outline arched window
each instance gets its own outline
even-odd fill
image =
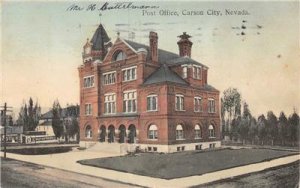
[[[158,130],[156,125],[152,125],[149,127],[148,134],[148,139],[158,139]]]
[[[114,53],[116,54],[113,55],[113,61],[118,61],[126,59],[126,54],[122,51],[118,51]]]
[[[184,134],[182,124],[181,126],[180,124],[176,126],[176,140],[184,139]]]
[[[209,129],[208,127],[209,132],[209,136],[210,138],[215,137],[215,133],[214,126],[213,125],[209,125]]]
[[[201,134],[201,129],[199,125],[197,124],[196,124],[194,129],[195,131],[195,139],[200,139],[202,137]]]
[[[92,130],[90,125],[88,125],[87,127],[86,125],[85,133],[85,137],[88,138],[92,138]]]

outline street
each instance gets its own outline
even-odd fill
[[[137,187],[137,186],[109,180],[106,180],[102,178],[90,176],[82,174],[72,172],[44,166],[10,159],[5,159],[1,157],[1,187],[6,188],[15,188],[19,187],[26,188],[32,188],[39,187],[48,188],[57,187],[72,188],[76,187],[77,188],[82,187],[86,188],[105,187],[120,187],[124,188],[128,187]]]

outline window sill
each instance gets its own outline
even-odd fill
[[[136,114],[138,112],[136,111],[134,112],[123,112],[123,114]]]
[[[196,113],[202,113],[204,111],[193,111]]]
[[[121,82],[127,82],[136,81],[138,79],[134,78],[136,79],[128,80],[124,80]]]
[[[148,110],[145,112],[158,112],[158,110]]]
[[[179,139],[175,139],[178,140],[186,140],[183,138]]]
[[[193,139],[197,140],[201,140],[203,138],[201,137],[197,137]]]
[[[175,108],[175,111],[180,112],[185,112],[187,110],[176,110]]]
[[[114,85],[116,83],[111,83],[109,84],[102,84],[105,86]]]
[[[116,115],[116,113],[104,113],[103,115],[107,116],[112,115]]]
[[[151,141],[158,141],[158,139],[149,139],[149,138],[146,140]]]
[[[209,137],[209,139],[213,139],[217,137],[215,137]]]

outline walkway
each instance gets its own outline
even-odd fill
[[[7,153],[7,157],[19,160],[38,164],[57,168],[85,174],[108,179],[116,181],[124,182],[137,185],[149,187],[188,187],[211,182],[232,177],[241,175],[260,171],[269,168],[281,165],[290,163],[296,161],[300,159],[300,155],[295,155],[272,160],[270,161],[233,168],[210,173],[205,174],[169,180],[162,179],[143,176],[110,170],[87,166],[81,165],[75,162],[79,160],[106,157],[117,156],[120,154],[105,153],[101,152],[85,151],[72,151],[72,152],[56,154],[44,155],[21,155],[17,154]],[[1,152],[1,156],[3,156],[3,152]]]

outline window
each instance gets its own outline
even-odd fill
[[[92,104],[85,104],[85,115],[92,115]]]
[[[197,125],[199,124],[195,125],[195,130],[194,128],[195,132],[195,139],[200,139],[201,137],[201,129],[199,125]]]
[[[150,95],[148,96],[147,97],[147,111],[157,111],[157,95]]]
[[[88,138],[92,138],[92,130],[90,125],[88,125],[85,130],[85,137]]]
[[[136,112],[137,110],[137,96],[136,91],[125,91],[123,94],[123,112],[130,113]]]
[[[94,76],[93,75],[91,76],[84,77],[84,88],[87,88],[95,86],[94,85]]]
[[[193,78],[197,79],[201,79],[202,76],[201,71],[201,67],[199,66],[195,66],[194,64],[193,69]]]
[[[155,125],[151,125],[149,128],[148,135],[148,139],[158,139],[158,137],[157,126]]]
[[[187,66],[184,66],[183,69],[183,73],[182,77],[185,78],[187,78]]]
[[[118,51],[114,54],[113,59],[114,61],[118,61],[126,59],[126,54],[122,51]]]
[[[177,125],[176,128],[176,140],[184,139],[184,136],[183,133],[184,135],[182,125]]]
[[[111,114],[116,113],[116,97],[114,93],[109,93],[111,94],[107,94],[105,95],[104,106],[105,106],[104,113],[107,114]]]
[[[202,110],[202,98],[200,97],[195,97],[194,100],[194,111],[197,112],[201,112]]]
[[[214,126],[213,125],[209,125],[209,136],[210,138],[214,138],[215,136]]]
[[[215,113],[215,100],[211,98],[209,98],[208,101],[208,112],[211,113]]]
[[[136,78],[136,65],[135,67],[125,68],[127,69],[122,69],[123,79],[123,81],[128,81],[135,80]]]
[[[175,98],[176,96],[175,101],[175,109],[178,111],[183,111],[184,109],[184,96],[182,95],[176,95]]]
[[[103,75],[104,85],[114,84],[116,80],[116,72],[115,71],[113,72],[104,73]]]

